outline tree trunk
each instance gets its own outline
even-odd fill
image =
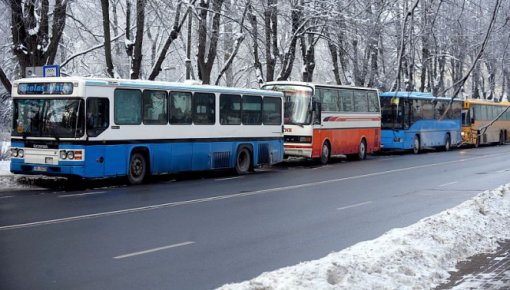
[[[303,15],[303,5],[304,1],[300,0],[300,2],[296,6],[292,7],[291,15],[292,27],[292,36],[290,44],[288,50],[285,54],[282,65],[282,70],[279,76],[278,75],[278,80],[287,80],[291,75],[294,63],[296,50],[297,41],[302,33]]]
[[[131,79],[139,79],[141,72],[141,67],[143,55],[142,52],[143,38],[144,32],[145,10],[146,0],[137,0],[136,15],[137,26],[136,31],[135,41],[133,55],[132,59],[131,74]]]
[[[104,42],[105,60],[107,68],[107,72],[110,77],[114,77],[114,68],[112,58],[111,43],[110,26],[109,15],[110,17],[109,8],[109,0],[101,0],[101,4],[103,20]]]
[[[260,61],[259,55],[258,38],[258,33],[257,18],[253,11],[251,4],[248,7],[249,15],[248,15],[250,23],[252,30],[253,45],[254,65],[256,76],[257,82],[259,85],[263,83],[264,82],[264,78],[262,69],[262,65]],[[266,41],[266,52],[267,50],[267,43]]]
[[[267,7],[264,13],[265,35],[265,44],[266,66],[266,73],[267,81],[273,81],[275,73],[276,60],[279,54],[277,40],[277,0],[267,0]]]
[[[220,14],[224,0],[213,0],[213,12],[214,14],[212,20],[211,35],[209,41],[209,48],[206,60],[205,56],[207,43],[207,20],[209,4],[209,1],[201,0],[199,6],[201,9],[200,13],[199,28],[198,35],[199,33],[199,43],[197,57],[199,78],[202,80],[203,84],[210,84],[212,68],[217,54],[217,47],[219,35],[219,30],[221,14]]]

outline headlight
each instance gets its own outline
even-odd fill
[[[18,156],[19,158],[23,158],[24,156],[24,150],[23,149],[19,149],[18,152]]]
[[[461,132],[461,136],[465,136],[465,132]]]
[[[18,150],[15,148],[11,148],[11,157],[18,157]]]
[[[61,159],[65,160],[67,157],[67,152],[65,151],[60,151],[60,159]]]
[[[74,152],[73,151],[69,151],[68,153],[67,151],[67,158],[71,160],[74,159]]]

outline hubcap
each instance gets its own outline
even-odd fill
[[[140,159],[136,159],[133,161],[132,168],[132,172],[133,176],[138,177],[142,175],[143,169],[143,165]]]

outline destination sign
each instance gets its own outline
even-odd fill
[[[19,84],[18,89],[18,93],[21,95],[67,95],[72,94],[73,90],[73,83],[69,82],[49,82],[47,83],[23,83]]]

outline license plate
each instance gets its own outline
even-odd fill
[[[46,157],[45,159],[45,163],[48,164],[53,164],[53,157]]]
[[[43,172],[47,172],[47,167],[36,166],[32,169],[35,171]]]

